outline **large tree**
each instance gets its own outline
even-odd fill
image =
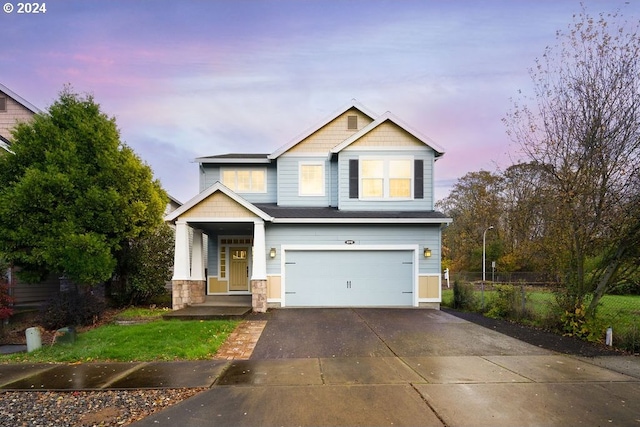
[[[629,26],[618,14],[591,16],[583,9],[566,32],[557,32],[557,46],[548,48],[531,72],[534,88],[534,100],[518,102],[505,120],[512,136],[520,145],[526,157],[544,173],[544,181],[552,189],[546,194],[554,209],[547,220],[561,231],[555,236],[566,258],[566,281],[569,294],[577,304],[581,304],[586,296],[597,290],[591,310],[595,308],[598,299],[614,279],[623,258],[631,254],[631,246],[637,244],[637,209],[634,218],[632,200],[638,200],[636,180],[640,169],[640,39],[638,35],[638,23]],[[589,259],[600,259],[601,263],[592,272],[586,266]]]
[[[154,229],[161,224],[166,201],[166,194],[148,166],[121,140],[114,118],[107,117],[90,95],[78,95],[67,87],[45,113],[36,114],[31,122],[19,124],[12,133],[11,154],[0,156],[0,252],[9,262],[21,268],[21,274],[31,281],[37,281],[52,273],[63,275],[77,284],[94,285],[110,278],[116,266],[116,258],[123,245]]]

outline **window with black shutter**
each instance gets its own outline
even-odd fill
[[[414,199],[424,199],[424,160],[414,160]]]
[[[349,198],[353,199],[357,199],[359,196],[359,186],[358,188],[359,183],[358,168],[359,168],[357,159],[349,159]]]

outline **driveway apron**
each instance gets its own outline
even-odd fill
[[[329,426],[358,425],[428,426],[597,425],[640,425],[640,365],[637,358],[613,363],[603,359],[593,360],[562,355],[533,346],[439,311],[419,309],[358,308],[354,309],[278,309],[257,317],[268,321],[250,359],[230,361],[209,390],[138,422],[135,426],[181,425],[186,426],[246,425],[275,426]]]

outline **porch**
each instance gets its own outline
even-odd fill
[[[219,295],[217,296],[206,296],[204,302],[190,305],[183,308],[172,311],[162,316],[165,319],[194,320],[238,319],[238,320],[243,318],[252,311],[252,306],[251,295]]]

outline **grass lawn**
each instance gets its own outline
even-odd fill
[[[601,300],[597,310],[597,318],[616,329],[624,330],[638,323],[640,312],[640,296],[636,295],[625,296],[623,295],[605,295]],[[526,291],[526,305],[540,318],[544,317],[555,303],[554,294],[548,291]],[[453,307],[453,288],[442,290],[443,306]],[[490,290],[485,290],[484,294],[485,304],[490,304],[495,292]],[[476,291],[475,294],[478,301],[480,301],[480,291]]]
[[[57,343],[53,345],[43,343],[43,348],[29,353],[20,353],[9,355],[0,355],[0,363],[27,362],[86,362],[109,361],[145,361],[168,360],[198,360],[211,358],[237,325],[239,321],[223,320],[197,321],[163,320],[159,317],[162,313],[147,310],[135,314],[123,312],[116,317],[122,319],[156,318],[145,323],[122,325],[111,323],[78,334],[76,341],[72,344]]]

